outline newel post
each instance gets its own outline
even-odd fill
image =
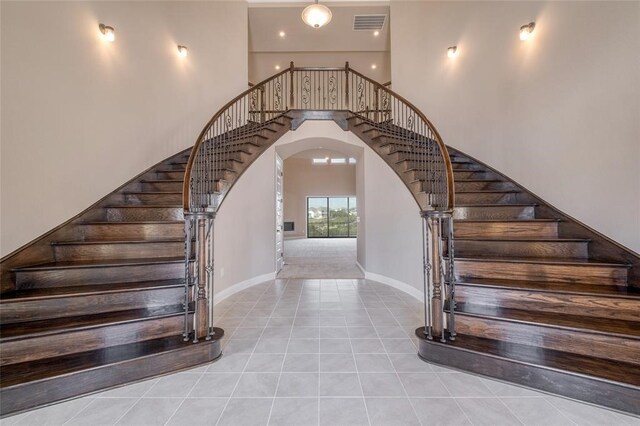
[[[185,326],[183,335],[186,342],[192,333],[192,340],[195,344],[202,338],[210,340],[216,332],[212,327],[213,321],[214,269],[213,244],[213,228],[215,216],[214,212],[185,213],[185,249],[186,253],[185,270]],[[188,319],[192,314],[192,320]]]
[[[423,243],[425,311],[425,337],[429,339],[438,338],[442,342],[446,341],[445,328],[449,331],[453,339],[455,337],[453,311],[455,304],[453,297],[453,262],[446,263],[444,258],[443,235],[447,231],[447,254],[450,258],[453,252],[452,225],[451,213],[432,210],[420,212],[423,219]],[[449,303],[447,307],[451,310],[448,317],[449,327],[445,327],[444,303],[445,297]],[[442,225],[447,225],[446,231]]]

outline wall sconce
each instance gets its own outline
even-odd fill
[[[281,69],[280,65],[275,65],[275,70],[280,70]]]
[[[178,45],[177,47],[178,51],[178,56],[185,58],[188,54],[188,51],[187,47],[182,45]]]
[[[373,70],[377,69],[377,65],[376,64],[372,64],[371,67],[372,71]]]
[[[528,40],[531,36],[532,32],[533,32],[535,27],[535,23],[533,22],[528,23],[530,24],[523,25],[520,29],[520,40],[524,41]]]
[[[279,33],[279,37],[281,38],[285,38],[286,37],[286,33],[284,31],[280,31]]]
[[[375,37],[379,36],[380,32],[376,30],[376,31],[373,32],[373,34]]]
[[[115,32],[113,27],[109,26],[107,26],[101,23],[100,25],[99,23],[99,29],[100,31],[103,35],[104,40],[108,41],[109,42],[114,42],[115,38]]]
[[[456,57],[457,55],[457,46],[452,46],[447,48],[447,56],[452,59]]]

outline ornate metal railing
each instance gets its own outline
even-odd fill
[[[415,106],[383,85],[350,68],[348,63],[342,68],[296,68],[292,62],[290,67],[249,88],[218,111],[202,130],[193,148],[186,168],[183,192],[186,243],[185,278],[185,337],[192,335],[196,342],[200,337],[210,338],[213,319],[213,223],[218,209],[233,182],[228,176],[241,146],[251,139],[262,137],[272,123],[293,111],[341,111],[357,118],[384,137],[394,139],[397,146],[422,184],[423,198],[416,198],[421,207],[424,224],[425,336],[445,338],[445,328],[453,338],[454,281],[452,212],[454,204],[453,171],[447,150],[434,126]],[[443,234],[449,236],[446,257],[442,248]]]

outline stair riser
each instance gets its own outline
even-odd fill
[[[184,328],[184,315],[179,315],[112,325],[87,329],[78,329],[63,333],[4,342],[2,354],[0,354],[0,365],[6,365],[98,349],[113,346],[171,336],[180,335]]]
[[[61,287],[94,284],[105,284],[123,282],[133,282],[170,279],[184,279],[185,272],[183,263],[173,262],[171,263],[161,263],[146,265],[129,265],[93,268],[83,268],[55,269],[32,271],[20,271],[16,273],[17,289]]]
[[[3,402],[0,414],[5,415],[64,400],[160,375],[171,373],[213,361],[221,355],[220,340],[214,340],[210,343],[188,344],[183,347],[172,351],[162,352],[145,357],[140,357],[92,369],[84,370],[46,380],[31,382],[0,389],[0,398]]]
[[[54,253],[57,261],[94,260],[121,259],[171,258],[184,256],[185,250],[183,241],[177,242],[156,242],[134,243],[126,243],[112,244],[108,243],[100,244],[88,244],[58,245],[54,246]]]
[[[466,191],[489,190],[514,190],[518,188],[514,184],[510,182],[497,181],[488,181],[479,180],[475,181],[455,181],[455,191]]]
[[[79,315],[86,315],[123,310],[148,308],[169,305],[178,305],[184,302],[184,286],[179,286],[164,288],[160,287],[151,289],[105,294],[63,297],[54,299],[35,300],[11,303],[2,303],[0,313],[0,320],[4,323],[10,323],[32,321],[53,318],[69,317]]]
[[[504,206],[494,206],[480,207],[476,206],[470,207],[455,207],[454,212],[454,219],[473,219],[477,220],[482,219],[531,219],[535,218],[535,206],[514,206],[506,205]]]
[[[503,308],[523,309],[523,307],[531,311],[539,311],[565,314],[636,321],[640,321],[640,299],[634,299],[579,295],[558,293],[512,290],[497,288],[467,286],[458,284],[455,291],[456,301],[470,303],[477,305],[492,306]]]
[[[172,171],[168,171],[156,172],[154,173],[156,181],[157,180],[180,180],[180,181],[184,180],[184,174],[185,174],[183,170],[176,170]]]
[[[578,375],[489,355],[480,352],[459,350],[455,347],[424,339],[419,339],[419,356],[429,362],[521,385],[564,396],[573,399],[585,401],[619,410],[640,414],[640,408],[637,403],[640,398],[640,392],[637,388],[618,383],[606,382],[593,377]]]
[[[141,182],[142,191],[153,192],[183,192],[183,181],[166,181],[164,182]]]
[[[167,169],[184,172],[186,169],[186,162],[182,161],[172,161],[170,162],[165,164],[160,168],[165,169]]]
[[[575,283],[605,285],[626,285],[627,268],[593,265],[571,265],[536,263],[523,263],[490,261],[456,260],[456,275],[462,279],[467,278],[505,279],[567,283]]]
[[[125,203],[130,204],[138,205],[142,204],[147,205],[171,205],[173,204],[178,205],[182,204],[182,193],[178,192],[179,193],[145,193],[125,194]]]
[[[184,223],[178,223],[154,224],[138,223],[126,224],[115,223],[111,224],[79,225],[82,233],[87,240],[104,239],[120,239],[127,238],[134,239],[138,238],[142,239],[165,238],[180,238],[184,237]]]
[[[544,222],[536,223],[535,222],[482,222],[470,223],[456,222],[454,225],[454,236],[458,238],[469,237],[517,237],[522,238],[527,237],[550,238],[557,237],[558,233],[557,226],[557,222]]]
[[[184,220],[182,207],[150,207],[138,207],[134,208],[120,207],[110,207],[106,208],[107,220],[111,222],[142,221],[171,221]]]
[[[440,153],[439,149],[435,148],[435,150],[428,149],[423,146],[419,146],[414,143],[409,141],[404,143],[400,142],[385,144],[380,148],[384,149],[384,153],[388,155],[397,154],[395,153],[402,154],[415,153],[426,154],[435,152]],[[469,158],[456,154],[450,154],[449,157],[452,162],[472,162]]]
[[[500,180],[500,177],[494,173],[469,170],[455,170],[454,173],[454,179],[458,180],[459,179],[471,179],[486,180],[490,180],[494,179],[496,180]]]
[[[626,338],[572,330],[568,330],[538,325],[511,322],[498,319],[474,317],[460,313],[456,315],[456,332],[480,337],[505,341],[520,344],[545,348],[631,363],[640,364],[640,341]]]
[[[453,163],[451,168],[455,171],[470,171],[483,172],[487,172],[487,171],[483,166],[473,163]]]
[[[437,161],[441,160],[441,156],[437,155],[428,155],[424,154],[418,150],[414,151],[413,153],[409,152],[397,152],[393,151],[389,154],[388,149],[386,154],[392,162],[407,161],[414,161],[418,162]],[[464,158],[458,157],[454,157],[449,160],[454,164],[465,164],[469,163],[469,160]]]
[[[463,204],[513,204],[522,203],[525,201],[519,193],[503,193],[499,192],[491,193],[464,193],[456,192],[455,197],[456,203]]]
[[[575,242],[509,241],[487,241],[455,240],[455,252],[457,256],[467,256],[471,257],[480,256],[509,256],[538,258],[542,257],[573,258],[588,258],[588,242]]]

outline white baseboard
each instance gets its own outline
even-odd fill
[[[367,271],[357,262],[355,263],[364,274],[366,279],[384,284],[406,293],[418,300],[423,301],[423,293],[414,287],[398,280],[382,275]],[[277,277],[275,272],[269,273],[253,277],[249,279],[235,284],[214,295],[214,305],[233,295],[234,294],[253,286],[268,281],[273,280]]]
[[[253,277],[249,279],[235,284],[219,292],[214,295],[214,305],[220,302],[236,293],[258,284],[275,279],[276,273],[274,272],[269,273]]]
[[[389,286],[408,294],[418,300],[423,301],[423,293],[414,287],[410,285],[395,279],[382,275],[363,270],[366,279],[378,282]]]

